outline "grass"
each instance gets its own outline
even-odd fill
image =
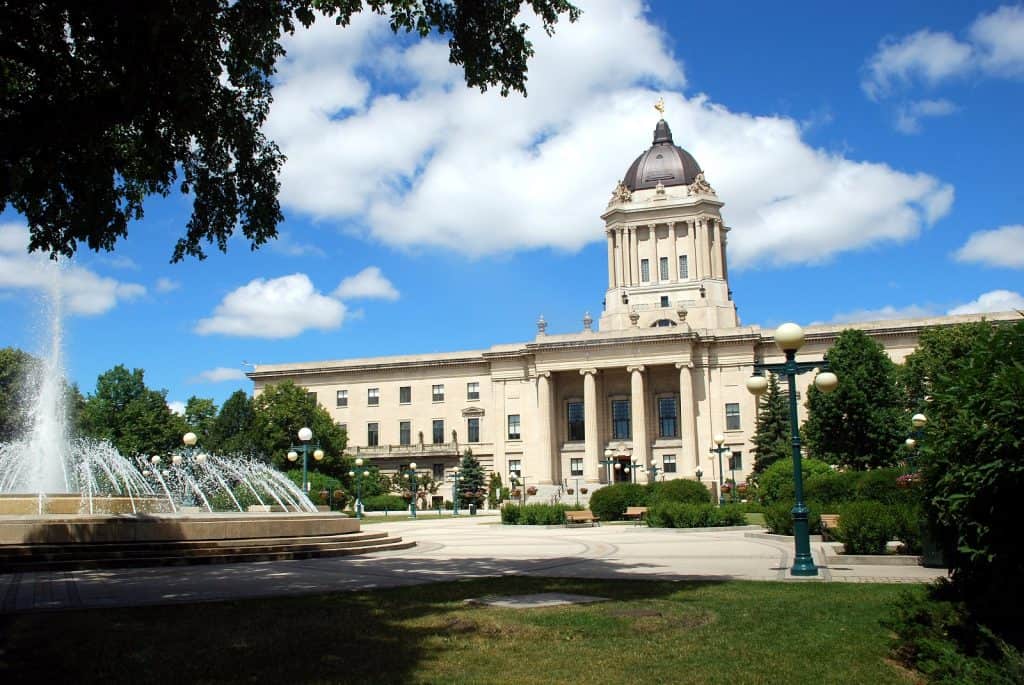
[[[752,525],[756,525],[765,526],[765,517],[763,513],[746,513],[745,515],[748,524]]]
[[[444,683],[448,685],[500,683],[748,683],[905,683],[913,680],[886,660],[889,638],[879,622],[906,589],[891,585],[742,582],[611,581],[506,577],[323,596],[156,607],[15,615],[0,618],[0,682],[113,682],[180,683],[203,682]],[[547,591],[571,592],[608,597],[614,601],[557,608],[518,610],[465,605],[465,598]]]

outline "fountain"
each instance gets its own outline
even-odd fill
[[[296,558],[355,553],[412,546],[384,533],[362,534],[357,520],[335,512],[321,512],[297,486],[279,472],[256,459],[207,454],[198,450],[194,433],[184,435],[182,451],[169,455],[122,456],[109,442],[69,437],[66,422],[60,280],[60,270],[56,268],[49,300],[49,337],[47,354],[37,362],[25,382],[36,391],[27,410],[28,428],[21,438],[0,445],[0,571],[28,568],[66,568]]]

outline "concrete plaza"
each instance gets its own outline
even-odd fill
[[[502,526],[494,515],[435,518],[424,514],[420,520],[371,523],[365,529],[382,530],[419,543],[411,549],[346,557],[219,565],[12,573],[0,576],[0,613],[211,601],[372,589],[487,576],[521,575],[612,579],[707,580],[737,579],[806,582],[925,582],[944,575],[945,571],[914,566],[889,566],[858,564],[826,565],[822,543],[812,542],[812,551],[821,571],[817,579],[789,579],[787,572],[793,558],[793,539],[768,536],[756,527],[692,530],[655,529],[629,525],[572,528],[554,527]]]

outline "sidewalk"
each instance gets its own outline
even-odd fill
[[[712,529],[689,531],[614,525],[582,528],[503,526],[492,516],[426,519],[418,520],[375,523],[373,527],[419,543],[412,549],[348,557],[224,565],[20,573],[0,575],[0,612],[87,608],[212,601],[383,588],[484,576],[523,575],[594,578],[642,578],[667,580],[734,579],[798,582],[926,582],[945,575],[945,571],[914,566],[824,565],[824,554],[818,542],[811,547],[821,575],[812,579],[788,578],[793,551],[792,540],[747,536],[751,529]]]

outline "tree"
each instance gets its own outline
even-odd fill
[[[288,380],[266,387],[253,403],[254,413],[254,440],[257,451],[282,471],[291,466],[286,456],[290,446],[299,444],[297,434],[300,428],[309,427],[313,433],[313,442],[318,443],[325,453],[324,461],[315,463],[316,469],[328,475],[340,478],[350,469],[351,463],[341,456],[346,446],[346,434],[332,419],[329,413],[322,407],[302,388]],[[309,454],[310,468],[314,467],[313,457]]]
[[[186,401],[184,418],[189,430],[197,434],[200,446],[208,441],[211,430],[218,414],[216,405],[213,399],[193,396]]]
[[[917,348],[898,369],[898,374],[904,394],[905,406],[913,412],[927,412],[929,398],[931,394],[933,380],[944,374],[955,374],[955,370],[963,366],[980,338],[984,336],[992,324],[985,322],[977,322],[950,326],[929,328],[922,331],[920,335]]]
[[[204,449],[222,454],[254,454],[257,450],[257,441],[255,433],[255,412],[251,398],[245,391],[237,390],[225,401],[210,428],[206,440],[200,444]]]
[[[483,503],[486,498],[485,479],[484,471],[478,459],[473,455],[472,450],[467,448],[464,453],[460,465],[459,484],[458,488],[459,492],[460,505],[467,507],[472,504],[478,508],[482,507]]]
[[[823,393],[811,384],[807,396],[808,418],[802,430],[812,456],[830,463],[860,469],[894,465],[905,437],[908,420],[896,380],[896,368],[880,344],[861,331],[849,329],[842,332],[826,356],[831,370],[839,377],[838,387],[830,394]]]
[[[0,441],[9,441],[21,435],[27,428],[28,413],[26,405],[30,398],[26,376],[36,361],[34,357],[17,348],[9,347],[0,349]]]
[[[129,370],[121,364],[98,376],[96,391],[87,398],[82,409],[82,431],[88,436],[108,440],[124,455],[149,454],[162,454],[180,446],[182,436],[187,430],[185,419],[171,412],[166,401],[166,390],[149,390],[144,381],[144,371],[140,369]]]
[[[782,394],[777,375],[770,374],[768,390],[760,404],[755,435],[753,439],[755,458],[753,469],[755,476],[761,474],[772,464],[781,459],[792,457],[791,431],[789,410],[786,397]]]
[[[276,227],[283,218],[277,197],[283,154],[261,131],[269,110],[277,61],[285,55],[281,37],[313,23],[319,11],[346,27],[364,2],[349,0],[166,0],[162,2],[107,3],[72,0],[44,0],[0,5],[0,212],[9,204],[29,219],[31,249],[72,257],[81,243],[94,250],[111,250],[127,233],[130,221],[142,219],[144,198],[154,194],[166,196],[176,187],[193,200],[192,216],[172,255],[175,262],[187,255],[204,258],[204,241],[224,251],[237,226],[254,249],[277,235]],[[525,93],[526,61],[534,52],[518,14],[522,5],[531,6],[549,35],[563,13],[575,22],[580,12],[565,0],[368,0],[369,10],[389,18],[393,32],[449,35],[449,61],[463,67],[467,84],[485,90],[489,85]]]

